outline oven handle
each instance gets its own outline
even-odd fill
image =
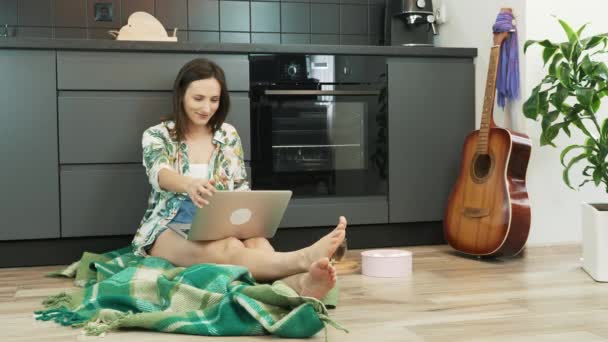
[[[265,90],[264,94],[269,96],[278,95],[308,95],[331,96],[346,96],[375,95],[380,95],[380,90]]]

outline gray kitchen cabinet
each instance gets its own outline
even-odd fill
[[[191,54],[141,53],[99,52],[69,51],[59,51],[57,57],[57,66],[58,76],[57,85],[59,90],[147,90],[168,91],[172,90],[174,81],[181,67],[191,60],[198,58],[207,58],[215,62],[224,70],[228,89],[232,91],[249,91],[249,63],[247,55]]]
[[[67,165],[61,167],[61,207],[62,237],[95,236],[124,235],[131,235],[135,233],[147,207],[147,199],[150,192],[150,187],[143,166],[137,165]]]
[[[250,101],[248,93],[231,93],[230,96],[231,102],[231,106],[229,114],[226,119],[226,122],[232,124],[236,129],[240,137],[244,153],[244,160],[251,160],[251,138],[250,115]]]
[[[140,163],[142,150],[141,140],[143,132],[146,128],[160,123],[162,116],[167,116],[172,110],[172,97],[170,92],[147,93],[143,92],[60,92],[58,97],[59,139],[60,161],[63,164],[106,163]]]
[[[1,174],[0,185],[3,200],[0,209],[2,224],[0,231],[0,240],[56,238],[60,236],[59,207],[57,133],[55,51],[7,50],[0,50],[0,144],[2,151],[0,155]]]
[[[246,166],[247,180],[251,188],[251,168],[248,162],[245,162]]]
[[[457,177],[462,147],[465,137],[474,127],[475,118],[474,77],[474,67],[472,59],[446,58],[389,58],[388,63],[389,105],[388,125],[389,133],[389,223],[410,222],[439,221],[443,219],[443,214],[450,190]]]
[[[59,92],[58,102],[60,163],[65,164],[115,163],[141,163],[141,140],[144,129],[160,123],[162,117],[168,116],[172,110],[172,93],[166,92],[68,91]],[[250,160],[250,116],[248,93],[231,93],[231,109],[226,121],[235,126],[241,138],[246,160]]]
[[[115,235],[132,235],[136,232],[147,207],[147,200],[151,189],[143,167],[139,165],[117,164],[113,165],[65,165],[61,167],[61,203],[62,237],[108,236]],[[250,181],[251,168],[247,165],[248,180]]]

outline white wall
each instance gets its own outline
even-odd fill
[[[556,140],[557,148],[539,146],[540,124],[524,118],[521,108],[531,89],[539,82],[544,72],[540,55],[540,48],[531,48],[526,56],[521,49],[526,39],[544,39],[565,40],[561,27],[552,14],[564,19],[576,27],[588,22],[593,22],[587,33],[608,32],[608,23],[605,19],[608,8],[608,3],[604,0],[581,0],[572,5],[572,1],[560,0],[535,0],[531,1],[519,0],[435,0],[436,6],[443,4],[447,7],[448,22],[440,26],[440,34],[436,40],[436,46],[447,47],[475,47],[479,50],[476,62],[476,123],[478,128],[480,118],[488,65],[489,50],[492,44],[492,35],[491,28],[501,7],[511,7],[517,20],[520,49],[521,98],[505,113],[499,107],[495,107],[494,116],[498,125],[524,132],[530,136],[533,142],[532,154],[527,175],[527,184],[532,210],[532,223],[528,245],[537,245],[576,242],[581,240],[580,225],[580,203],[584,201],[608,201],[608,195],[602,190],[589,185],[579,191],[571,190],[564,185],[561,177],[563,168],[559,162],[559,155],[562,149],[571,143],[561,137]],[[577,142],[582,140],[582,136],[574,136]],[[573,184],[581,178],[573,177]],[[576,170],[571,175],[576,176]],[[582,9],[577,11],[573,7]]]

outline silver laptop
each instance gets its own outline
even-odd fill
[[[283,216],[289,201],[292,195],[292,191],[280,190],[275,191],[256,190],[252,191],[217,191],[209,200],[210,204],[196,210],[187,239],[192,240],[216,240],[231,237],[246,239],[254,237],[263,237],[270,238],[274,236]]]

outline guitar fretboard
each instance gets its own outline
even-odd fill
[[[477,146],[477,153],[482,154],[488,154],[488,142],[494,104],[496,87],[496,81],[500,49],[500,45],[491,47],[490,58],[484,100],[478,141]]]

